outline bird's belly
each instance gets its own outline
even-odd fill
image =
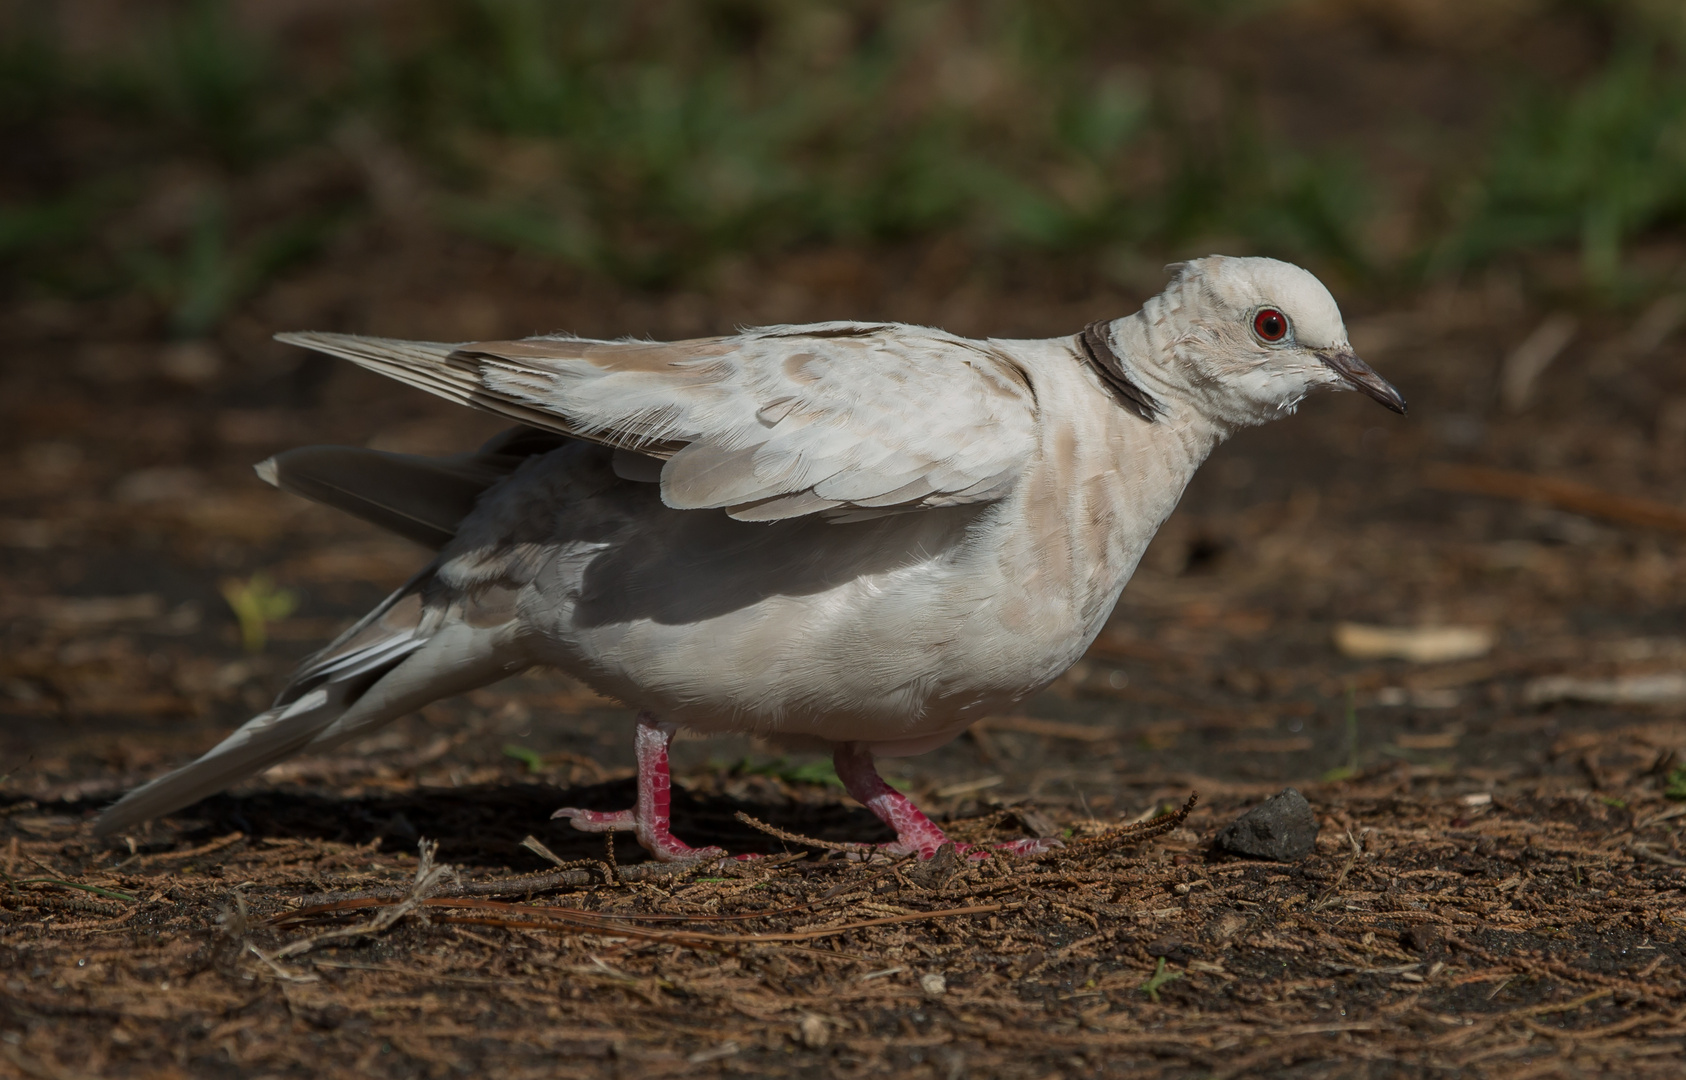
[[[769,596],[739,609],[685,623],[646,618],[593,626],[575,625],[547,638],[551,646],[541,659],[574,673],[601,691],[704,733],[750,733],[794,746],[851,741],[868,742],[883,754],[917,753],[952,739],[970,723],[1047,684],[1080,655],[1088,635],[1076,620],[1039,619],[1032,626],[1014,625],[1010,588],[993,575],[948,560],[934,559],[878,574],[860,576],[816,593]]]
[[[745,732],[792,741],[864,741],[879,747],[927,748],[957,734],[967,724],[1045,685],[1078,658],[1095,628],[1093,586],[1048,573],[1044,537],[1026,537],[1025,516],[1011,503],[935,508],[848,524],[805,518],[769,524],[738,522],[717,511],[679,511],[664,507],[654,486],[617,481],[599,461],[561,459],[506,492],[511,514],[525,507],[553,508],[533,523],[532,570],[517,604],[528,658],[572,673],[604,693],[704,732]]]

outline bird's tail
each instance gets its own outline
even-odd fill
[[[438,699],[480,686],[509,674],[507,626],[474,626],[456,616],[456,607],[442,593],[429,567],[334,642],[305,663],[273,705],[195,761],[134,790],[104,812],[94,825],[96,834],[110,834],[189,805],[303,750],[326,750]]]

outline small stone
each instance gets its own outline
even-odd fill
[[[1297,860],[1313,853],[1319,826],[1308,802],[1296,789],[1289,787],[1244,814],[1222,830],[1216,838],[1217,848],[1234,854],[1283,861]]]
[[[1062,830],[1059,825],[1040,810],[1026,806],[1010,808],[1010,812],[1033,837],[1042,838],[1057,837]]]
[[[822,1017],[812,1014],[803,1015],[798,1025],[800,1038],[804,1045],[813,1049],[824,1048],[830,1041],[829,1026]]]
[[[945,976],[939,973],[929,973],[922,976],[919,981],[922,990],[929,996],[938,996],[946,993],[946,981]]]
[[[1248,917],[1238,912],[1232,911],[1219,915],[1208,924],[1207,936],[1220,941],[1228,939],[1247,926],[1249,921]]]
[[[1436,949],[1441,943],[1441,935],[1435,928],[1427,925],[1419,924],[1408,929],[1401,935],[1402,943],[1418,954],[1427,954]]]
[[[1183,945],[1182,939],[1175,935],[1166,935],[1155,940],[1146,946],[1146,952],[1153,957],[1168,957]]]
[[[912,883],[928,889],[939,889],[961,869],[964,861],[959,854],[956,846],[952,841],[942,844],[932,858],[912,867],[906,871],[904,876]]]

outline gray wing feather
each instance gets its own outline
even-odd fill
[[[312,446],[282,452],[255,467],[262,478],[282,490],[328,505],[437,551],[455,535],[457,527],[492,481],[451,468],[449,464],[418,457],[350,447]]]
[[[278,488],[333,507],[438,551],[447,544],[485,490],[509,476],[528,457],[555,449],[568,441],[564,436],[520,426],[503,433],[473,453],[436,458],[340,446],[310,446],[283,452],[255,466],[260,477]]]

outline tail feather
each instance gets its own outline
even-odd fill
[[[341,712],[342,703],[325,688],[318,688],[288,705],[277,706],[259,714],[202,757],[131,792],[101,814],[94,826],[95,835],[109,835],[196,802],[301,750]]]
[[[195,761],[134,790],[105,811],[95,823],[96,834],[109,834],[192,804],[305,749],[326,750],[438,699],[498,680],[523,667],[508,622],[458,618],[466,603],[472,611],[477,600],[442,587],[434,565],[424,570],[301,667],[271,706]],[[434,546],[446,544],[480,493],[517,469],[526,457],[556,449],[566,431],[555,418],[507,401],[492,401],[478,390],[478,377],[453,355],[455,345],[308,333],[277,335],[280,340],[339,356],[454,400],[513,417],[526,425],[504,433],[473,453],[436,461],[341,448],[312,448],[266,462],[259,471],[270,482],[352,512]]]
[[[476,627],[446,618],[442,609],[423,607],[414,591],[401,590],[306,665],[270,709],[258,715],[198,759],[129,793],[99,816],[94,832],[106,835],[188,806],[303,750],[326,750],[439,699],[492,682],[510,673],[502,627]]]
[[[347,741],[366,735],[373,729],[442,698],[459,694],[507,677],[524,664],[512,664],[505,628],[474,627],[462,622],[452,622],[428,639],[424,646],[406,657],[369,687],[356,702],[320,730],[306,747],[313,752],[327,751]]]

